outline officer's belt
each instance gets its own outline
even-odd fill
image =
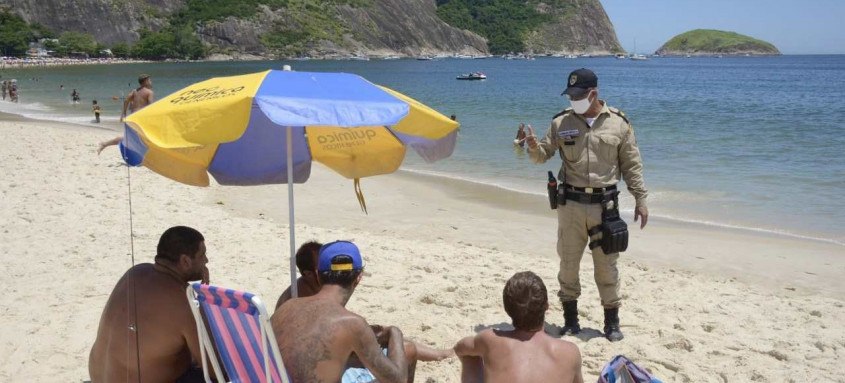
[[[566,187],[565,199],[586,204],[595,204],[602,203],[605,199],[605,192],[616,190],[616,186],[614,185],[603,188],[588,188],[574,187],[568,184],[564,186]]]
[[[578,187],[567,184],[564,185],[567,190],[571,190],[583,193],[592,194],[600,194],[608,191],[612,191],[617,189],[616,185],[612,185],[607,187],[602,188],[598,187],[594,188],[590,188]]]

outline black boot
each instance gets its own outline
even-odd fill
[[[563,327],[561,329],[561,335],[565,335],[568,333],[574,334],[578,334],[581,330],[578,317],[577,300],[562,302],[564,311],[564,318],[565,322]]]
[[[619,325],[618,308],[614,308],[612,309],[604,309],[604,330],[605,336],[609,341],[614,342],[622,340],[624,337],[620,329]]]

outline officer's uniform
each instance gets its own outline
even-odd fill
[[[555,116],[549,130],[536,149],[529,149],[529,154],[534,163],[544,163],[558,151],[563,161],[560,173],[569,187],[579,192],[590,194],[601,194],[608,187],[614,188],[622,175],[630,192],[635,198],[637,207],[646,206],[647,191],[644,186],[642,172],[643,168],[633,129],[624,113],[601,102],[603,106],[591,127],[583,117],[568,109]],[[558,238],[557,249],[560,259],[560,270],[558,276],[560,287],[559,296],[563,302],[577,300],[581,292],[579,277],[580,262],[585,248],[591,239],[588,230],[602,223],[602,205],[597,203],[585,203],[568,200],[565,205],[558,206]],[[595,269],[595,278],[603,306],[607,309],[618,308],[621,303],[619,295],[619,276],[617,266],[619,253],[603,254],[601,247],[595,247],[592,252]]]

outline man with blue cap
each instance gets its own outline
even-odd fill
[[[270,319],[285,364],[293,382],[306,382],[317,381],[336,382],[340,381],[353,354],[378,382],[391,383],[405,383],[413,374],[405,355],[403,334],[398,328],[390,326],[379,329],[376,333],[363,317],[347,310],[345,306],[362,278],[364,266],[362,258],[356,245],[347,241],[336,241],[322,246],[319,252],[317,271],[321,287],[319,292],[313,296],[293,299],[280,306]]]

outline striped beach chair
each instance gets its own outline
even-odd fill
[[[290,383],[269,320],[268,312],[259,297],[249,293],[196,283],[187,286],[187,295],[196,323],[199,337],[203,371],[206,382],[211,382],[207,363],[209,359],[218,381],[222,382],[224,376],[220,367],[221,360],[228,377],[227,382],[238,383]]]

